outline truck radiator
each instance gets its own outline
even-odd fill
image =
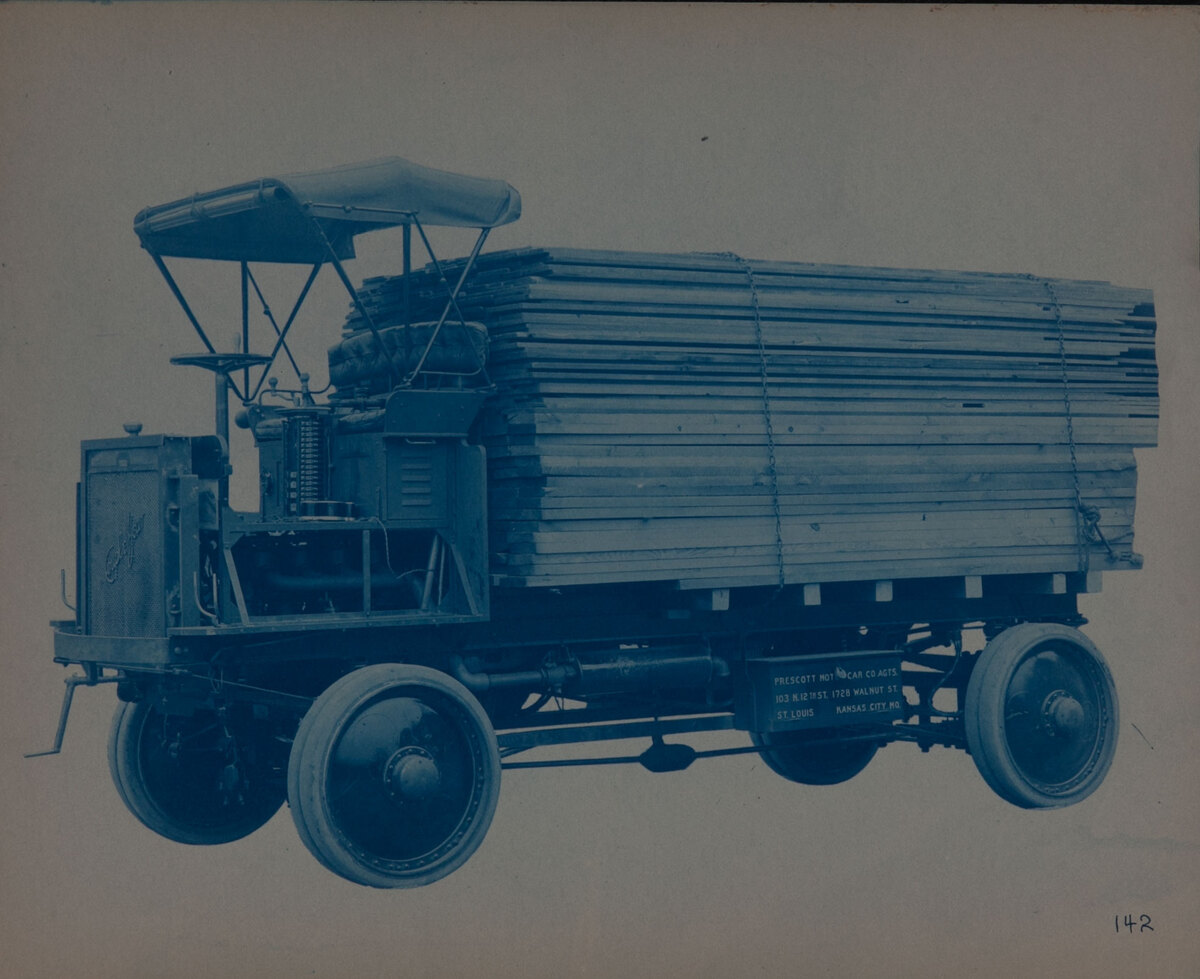
[[[158,498],[159,482],[157,473],[152,471],[92,474],[88,476],[86,518],[88,529],[87,561],[88,607],[87,633],[116,636],[148,636],[161,634],[165,610],[163,572],[161,556],[161,533],[157,527],[161,506]]]
[[[176,624],[181,606],[180,520],[195,524],[195,506],[180,498],[181,480],[194,483],[192,442],[182,437],[153,436],[85,442],[83,446],[80,517],[81,563],[79,579],[83,584],[81,620],[85,634],[119,637],[163,637],[169,625]],[[190,549],[186,580],[190,590],[195,561]]]

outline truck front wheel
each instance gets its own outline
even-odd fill
[[[221,844],[241,839],[264,825],[279,809],[286,795],[280,745],[266,725],[248,716],[229,717],[207,709],[188,714],[168,713],[149,701],[119,704],[113,720],[108,747],[110,769],[115,786],[128,809],[148,828],[173,841],[195,845]]]

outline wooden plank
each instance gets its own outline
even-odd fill
[[[639,569],[624,576],[606,570],[569,572],[553,571],[535,574],[493,573],[493,582],[502,587],[547,587],[608,583],[616,581],[670,581],[685,589],[711,588],[719,584],[732,587],[771,587],[778,582],[777,570],[773,564],[765,562],[756,570],[748,568],[734,571],[721,567],[706,575],[677,569]],[[1022,555],[1013,554],[1008,548],[996,552],[950,558],[938,556],[930,558],[909,557],[904,561],[902,578],[923,578],[944,575],[977,575],[1047,572],[1052,568],[1075,567],[1079,557],[1073,550]],[[857,581],[871,578],[896,566],[894,557],[871,562],[830,564],[804,569],[804,574],[817,571],[824,582]],[[1102,551],[1091,555],[1092,566],[1101,565],[1112,570],[1121,566],[1107,561]],[[803,579],[789,574],[787,584],[805,584]]]

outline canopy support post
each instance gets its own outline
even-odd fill
[[[406,327],[411,326],[411,252],[412,244],[411,223],[406,222],[402,227],[403,239],[403,288],[404,318]]]
[[[402,384],[409,385],[420,372],[449,314],[452,307],[457,314],[460,322],[465,328],[465,319],[457,303],[457,297],[479,254],[488,236],[490,229],[485,227],[481,231],[472,251],[453,289],[449,291],[449,298],[417,364],[404,380]],[[417,228],[420,233],[441,280],[449,287],[448,282],[432,250],[421,226],[418,221]]]
[[[214,425],[215,433],[221,440],[227,452],[229,444],[229,416],[228,397],[230,386],[228,375],[220,371],[215,371],[215,396]],[[245,368],[247,375],[249,369]]]
[[[465,325],[465,319],[457,303],[457,295],[462,286],[491,230],[489,227],[483,227],[456,286],[452,290],[439,261],[436,256],[420,222],[414,216],[413,220],[421,237],[431,261],[440,280],[446,288],[448,293],[448,301],[446,309],[443,313],[438,325],[438,329],[447,317],[450,308],[453,307],[459,318],[459,321]]]
[[[264,312],[277,333],[277,339],[270,355],[270,361],[265,366],[254,391],[248,394],[247,401],[253,401],[257,397],[281,346],[286,353],[298,378],[303,379],[295,360],[286,344],[286,337],[323,263],[318,262],[314,264],[302,289],[282,330],[278,326],[259,289],[256,281],[251,280],[264,307]]]
[[[216,353],[215,349],[210,342],[175,281],[162,259],[158,254],[152,252],[151,255],[153,260],[166,281],[173,294],[187,316],[209,353]]]
[[[323,241],[330,260],[337,274],[350,296],[359,314],[364,319],[377,343],[388,371],[389,379],[393,381],[399,380],[397,371],[380,333],[369,313],[366,309],[319,221],[314,217],[311,222]]]
[[[249,269],[247,261],[242,260],[240,264],[241,280],[241,318],[242,324],[241,347],[240,352],[249,353],[248,289]],[[250,388],[250,372],[248,366],[243,369],[243,379],[242,390],[248,392]]]

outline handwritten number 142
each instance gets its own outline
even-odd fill
[[[1122,921],[1122,915],[1114,915],[1114,924],[1116,932],[1120,933],[1123,927],[1127,929],[1130,933],[1140,932],[1155,931],[1151,924],[1151,917],[1146,914],[1141,914],[1136,920],[1132,915],[1125,914]]]

